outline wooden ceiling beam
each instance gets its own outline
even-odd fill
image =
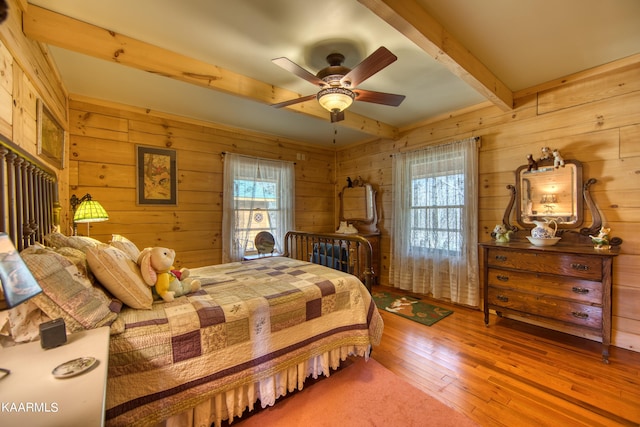
[[[476,58],[415,0],[357,0],[392,26],[459,77],[505,112],[513,109],[513,92],[497,77]]]
[[[36,41],[138,69],[170,78],[267,104],[273,104],[300,97],[300,94],[259,81],[175,52],[134,39],[115,32],[62,15],[34,5],[30,4],[23,17],[23,30],[26,36]],[[347,111],[343,120],[338,125],[378,137],[396,139],[399,133],[398,129],[390,125]],[[329,113],[316,102],[307,102],[284,107],[290,110],[324,120],[329,120]]]

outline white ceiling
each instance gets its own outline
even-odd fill
[[[146,42],[303,95],[313,94],[318,88],[271,63],[271,59],[284,56],[315,74],[324,64],[326,48],[345,46],[346,66],[353,67],[380,46],[385,46],[399,59],[361,84],[360,88],[407,95],[399,108],[356,102],[345,113],[356,113],[401,129],[429,118],[484,102],[486,98],[394,28],[356,0],[69,0],[28,0],[32,4]],[[513,92],[619,59],[640,53],[640,0],[415,0]],[[366,133],[330,123],[328,112],[324,120],[172,79],[52,46],[52,54],[69,93],[112,101],[318,144],[343,145],[373,138]]]

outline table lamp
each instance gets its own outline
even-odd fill
[[[92,200],[91,194],[86,194],[81,198],[77,198],[75,194],[72,196],[70,201],[73,212],[73,234],[77,236],[77,223],[87,223],[87,236],[89,236],[89,230],[90,226],[89,223],[107,221],[109,217],[106,211],[98,201]]]
[[[0,278],[2,295],[0,295],[0,311],[6,310],[15,307],[42,292],[41,288],[36,280],[20,256],[13,243],[6,233],[0,233]],[[3,377],[11,373],[6,369],[0,368],[0,375]]]

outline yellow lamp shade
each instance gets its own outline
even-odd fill
[[[105,209],[101,205],[100,203],[94,200],[85,200],[80,204],[75,212],[74,216],[73,221],[77,223],[83,223],[98,222],[107,221],[109,217]]]

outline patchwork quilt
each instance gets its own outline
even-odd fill
[[[191,270],[191,276],[201,280],[204,289],[169,303],[156,301],[151,310],[124,309],[112,327],[108,376],[106,417],[107,425],[146,425],[158,422],[196,406],[221,394],[243,390],[275,375],[303,365],[315,357],[340,349],[365,349],[367,356],[371,345],[379,344],[383,326],[381,318],[367,289],[355,276],[319,265],[283,257],[271,257],[251,261],[209,266]]]

